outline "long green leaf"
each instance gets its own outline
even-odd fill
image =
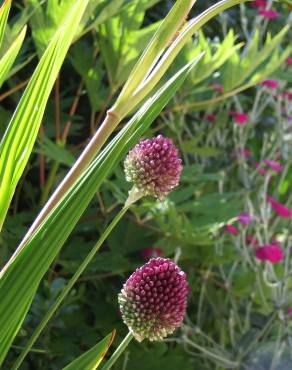
[[[138,88],[133,94],[131,98],[132,104],[140,101],[143,96],[151,91],[165,73],[178,54],[189,40],[190,40],[193,34],[197,31],[205,24],[214,17],[220,13],[236,5],[251,0],[222,0],[212,6],[195,18],[188,22],[181,32],[166,51],[157,64],[151,73],[145,81]]]
[[[199,56],[195,61],[187,65],[171,79],[156,93],[154,97],[149,99],[135,115],[132,119],[101,153],[95,159],[76,182],[68,191],[47,217],[23,248],[21,248],[9,262],[3,271],[0,282],[0,294],[1,298],[0,311],[0,366],[3,361],[8,349],[17,333],[15,329],[19,328],[25,317],[21,307],[28,307],[38,287],[39,283],[67,238],[103,181],[111,172],[116,164],[123,158],[131,146],[138,140],[181,85],[193,64],[199,61]],[[1,338],[9,338],[4,344]]]
[[[10,9],[12,0],[4,0],[4,1],[0,9],[0,49],[2,44],[2,43],[4,35],[7,22]]]
[[[10,70],[11,67],[15,60],[22,45],[26,32],[26,28],[25,26],[8,50],[0,60],[0,87],[1,87]]]
[[[185,19],[196,0],[178,0],[172,8],[159,27],[134,68],[122,90],[113,108],[123,117],[124,111],[124,105],[128,106],[127,102],[132,94],[151,70],[158,60],[163,52],[175,36],[176,32],[180,29]]]
[[[107,352],[115,336],[115,332],[113,332],[107,336],[93,347],[82,355],[66,366],[63,370],[93,370],[97,369]]]
[[[54,36],[42,57],[21,99],[5,133],[0,145],[0,230],[2,226],[17,184],[27,163],[37,136],[48,98],[54,83],[75,33],[89,0],[78,0],[75,4],[63,23]]]

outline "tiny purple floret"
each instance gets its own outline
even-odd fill
[[[173,333],[175,329],[181,325],[186,311],[189,288],[186,278],[186,274],[173,262],[170,259],[160,258],[152,258],[148,263],[136,270],[129,278],[124,285],[122,290],[118,298],[123,320],[136,339],[140,341],[147,339],[151,341],[160,341],[168,335]]]

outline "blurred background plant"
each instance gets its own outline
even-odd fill
[[[148,138],[161,133],[172,138],[180,151],[184,164],[181,186],[162,202],[146,198],[131,209],[113,232],[48,325],[20,369],[60,369],[116,328],[117,332],[115,346],[126,333],[118,308],[117,295],[125,278],[138,266],[153,256],[167,256],[179,263],[188,275],[191,291],[187,316],[182,329],[162,343],[132,343],[114,369],[133,370],[156,370],[166,367],[170,370],[217,369],[283,370],[292,368],[292,358],[291,239],[292,198],[291,187],[292,165],[292,90],[291,29],[291,7],[285,3],[255,0],[226,11],[210,22],[185,45],[159,86],[188,62],[203,51],[204,55],[194,67],[183,85],[145,134]],[[91,1],[80,23],[76,37],[57,79],[49,99],[33,153],[17,187],[0,239],[1,266],[7,261],[41,207],[100,125],[108,108],[112,105],[138,59],[174,2],[166,0]],[[41,284],[25,322],[4,364],[4,369],[10,369],[35,328],[104,229],[126,200],[130,185],[126,183],[121,159],[112,176],[103,183]],[[14,66],[6,70],[0,95],[0,130],[1,136],[41,55],[71,5],[71,1],[41,3],[33,0],[13,2],[0,53],[2,63],[7,53]],[[191,12],[193,18],[216,1],[198,2]],[[26,22],[30,27],[23,42]]]

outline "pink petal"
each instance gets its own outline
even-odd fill
[[[262,261],[268,261],[272,263],[273,264],[277,263],[283,260],[284,258],[284,254],[283,250],[279,247],[275,245],[264,245],[256,249],[255,254],[256,258],[257,258]]]
[[[235,122],[239,125],[243,125],[247,123],[248,119],[248,114],[239,112],[230,112],[230,115],[234,118]]]
[[[285,218],[289,218],[292,216],[292,212],[289,208],[282,204],[277,202],[275,199],[269,196],[268,198],[268,202],[272,205],[271,206],[276,213],[281,217]]]
[[[261,85],[269,88],[274,89],[278,88],[279,84],[278,85],[278,81],[270,79],[268,79],[264,81],[261,84]]]
[[[234,226],[230,224],[227,224],[225,227],[226,232],[231,233],[229,234],[237,235],[238,233],[238,229]]]
[[[258,15],[262,16],[268,19],[274,19],[278,17],[279,16],[278,12],[274,11],[275,10],[271,10],[261,9],[263,10],[259,10]]]
[[[255,217],[247,213],[243,213],[237,216],[237,220],[242,224],[247,225],[252,222],[255,218]]]
[[[283,169],[282,165],[278,162],[273,160],[266,159],[262,161],[264,162],[263,163],[270,167],[273,171],[279,173],[283,171]]]
[[[256,162],[255,165],[255,166],[257,169],[258,173],[262,175],[265,175],[269,172],[267,170],[261,167],[261,164]]]

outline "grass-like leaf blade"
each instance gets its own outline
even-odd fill
[[[55,34],[43,55],[21,99],[12,118],[0,144],[0,230],[2,226],[17,184],[27,163],[37,136],[40,125],[51,90],[76,31],[83,14],[88,3],[88,0],[77,0],[63,23]]]
[[[2,57],[0,60],[0,89],[9,72],[11,67],[15,60],[22,45],[26,32],[26,28],[25,26],[16,39],[7,51]]]
[[[96,344],[96,345],[66,366],[63,370],[94,370],[98,368],[109,348],[110,347],[115,335],[115,331],[110,334],[106,336],[103,340]]]
[[[4,0],[4,1],[1,7],[0,8],[0,49],[1,47],[4,35],[7,22],[10,9],[12,0]]]

